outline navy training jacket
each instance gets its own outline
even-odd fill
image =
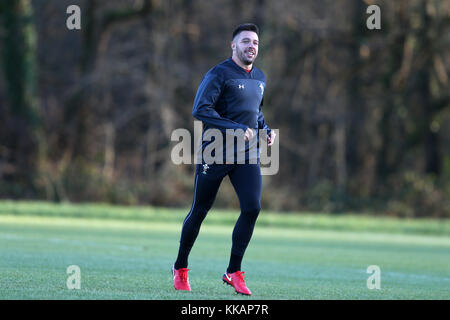
[[[193,108],[192,115],[197,119],[203,122],[202,145],[199,151],[203,152],[207,146],[215,140],[215,138],[208,138],[212,141],[204,141],[205,133],[210,129],[217,129],[221,131],[225,140],[227,129],[235,130],[240,129],[245,132],[248,128],[257,129],[265,129],[269,135],[271,130],[266,123],[261,109],[263,102],[265,88],[266,78],[263,72],[259,69],[253,66],[252,70],[248,72],[235,63],[231,58],[229,58],[209,70],[203,78],[196,95]],[[240,148],[236,138],[234,138],[235,144],[234,149],[226,148],[226,143],[223,139],[223,163],[230,163],[230,154],[227,158],[227,152],[234,151],[233,162],[239,160],[238,156],[244,157],[247,164],[249,160],[255,160],[259,162],[260,151],[259,148],[259,135],[245,143],[245,148]]]

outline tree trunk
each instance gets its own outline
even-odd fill
[[[7,134],[2,136],[0,143],[8,149],[8,157],[6,161],[10,166],[9,172],[0,172],[0,176],[8,183],[17,182],[15,190],[10,196],[26,197],[22,190],[34,190],[34,184],[33,180],[38,167],[40,136],[41,123],[38,108],[38,99],[36,93],[36,34],[34,22],[32,5],[30,0],[2,0],[0,6],[1,24],[4,30],[2,40],[3,44],[2,59],[8,99],[7,117],[3,119],[6,123],[1,125]]]

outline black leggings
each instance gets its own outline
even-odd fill
[[[228,175],[233,186],[239,198],[241,213],[235,225],[232,236],[232,248],[231,253],[239,256],[243,256],[252,236],[254,227],[261,208],[260,202],[262,187],[262,178],[259,164],[214,164],[206,167],[198,163],[196,168],[193,203],[190,211],[186,217],[183,224],[180,241],[180,247],[189,252],[193,245],[198,235],[201,224],[212,206],[223,178]]]

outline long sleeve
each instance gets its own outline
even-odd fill
[[[271,129],[269,127],[265,122],[264,116],[262,112],[261,108],[263,104],[263,99],[262,101],[259,109],[258,120],[258,129],[263,129],[267,131],[267,134],[270,134]]]
[[[236,122],[220,116],[214,108],[216,103],[220,96],[222,91],[222,81],[219,75],[209,72],[208,72],[203,79],[198,89],[194,102],[192,114],[196,119],[200,120],[211,127],[216,128],[224,132],[227,129],[241,129],[245,131],[247,130],[248,126]]]

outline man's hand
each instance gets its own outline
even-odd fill
[[[248,141],[252,139],[254,135],[253,130],[251,128],[247,128],[247,130],[245,132],[245,141]]]
[[[274,142],[276,137],[276,134],[273,130],[269,133],[271,134],[267,136],[268,147],[269,146],[273,145]]]

